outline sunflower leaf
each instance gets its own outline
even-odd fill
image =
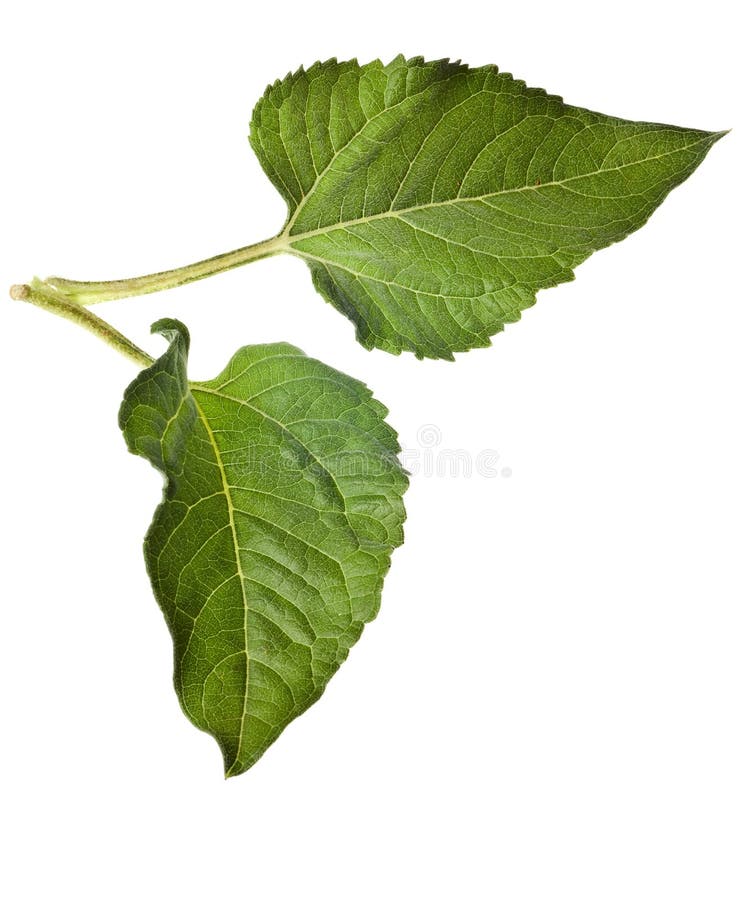
[[[187,381],[188,332],[180,322],[164,319],[152,327],[170,341],[167,351],[129,385],[121,408],[120,423],[130,451],[146,458],[165,475],[164,495],[145,540],[145,556],[154,591],[169,626],[175,646],[175,687],[185,713],[195,725],[215,736],[223,752],[227,776],[240,774],[256,761],[290,721],[315,702],[379,606],[382,583],[394,548],[402,542],[403,502],[407,479],[398,462],[396,435],[384,420],[386,410],[364,385],[285,344],[254,345],[240,349],[219,376],[208,382]]]
[[[621,239],[642,226],[671,190],[689,176],[722,133],[622,120],[569,105],[490,66],[471,68],[457,62],[397,58],[389,64],[328,61],[294,73],[270,86],[254,109],[250,141],[266,173],[287,202],[290,212],[281,247],[307,261],[317,290],[355,324],[360,343],[392,352],[412,351],[419,357],[451,358],[454,352],[487,345],[490,337],[534,303],[537,291],[573,279],[573,269],[595,251]]]

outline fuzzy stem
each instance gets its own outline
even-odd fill
[[[50,287],[70,303],[82,306],[160,291],[172,288],[241,266],[252,261],[277,254],[286,248],[286,243],[282,234],[271,239],[177,268],[157,273],[126,279],[110,281],[79,281],[53,277],[37,283]]]
[[[105,321],[83,307],[70,301],[57,290],[46,283],[34,279],[30,285],[14,285],[9,292],[12,299],[27,302],[74,322],[94,334],[141,367],[148,367],[154,362],[153,358]]]

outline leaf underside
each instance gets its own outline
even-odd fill
[[[456,62],[397,58],[389,64],[327,61],[292,74],[270,86],[253,111],[250,140],[265,172],[288,203],[289,217],[284,234],[291,252],[307,260],[318,292],[355,323],[359,342],[395,353],[411,351],[420,357],[452,358],[453,352],[489,345],[489,338],[535,302],[536,291],[574,278],[572,269],[597,250],[621,239],[642,225],[673,188],[689,176],[722,134],[618,119],[569,105],[490,66],[471,68]]]
[[[215,736],[222,750],[228,777],[249,769],[289,722],[315,701],[379,607],[381,588],[392,550],[402,542],[403,494],[408,481],[398,462],[396,434],[384,421],[386,410],[362,384],[283,343],[242,347],[217,379],[191,384],[187,377],[188,332],[178,321],[164,320],[152,327],[170,341],[167,351],[126,389],[119,420],[130,451],[148,459],[165,477],[164,495],[145,540],[145,558],[155,593],[174,639],[175,687],[185,713],[195,725]]]

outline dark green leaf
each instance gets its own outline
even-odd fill
[[[594,252],[638,229],[674,187],[689,176],[721,134],[617,119],[568,105],[489,66],[471,69],[459,63],[398,58],[389,64],[328,61],[290,75],[270,87],[254,109],[250,139],[263,167],[290,206],[283,248],[307,260],[319,292],[355,323],[361,344],[397,353],[407,349],[419,356],[451,358],[453,352],[488,345],[490,337],[535,302],[536,291],[572,279],[572,269]]]
[[[170,628],[175,646],[175,687],[188,718],[217,739],[223,751],[227,776],[239,774],[252,765],[289,722],[315,701],[379,607],[381,588],[392,550],[402,542],[403,494],[408,481],[398,462],[396,435],[384,421],[385,411],[364,385],[283,343],[242,347],[217,379],[191,384],[187,377],[188,333],[180,323],[165,319],[152,327],[170,340],[169,349],[127,388],[119,419],[130,451],[145,457],[165,475],[164,497],[145,540],[145,555],[154,590]]]

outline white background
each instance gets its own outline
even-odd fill
[[[419,429],[434,425],[440,450],[496,451],[497,477],[418,474],[409,490],[406,543],[395,555],[381,611],[317,705],[295,722],[249,773],[225,783],[216,743],[185,721],[171,687],[171,642],[145,576],[140,543],[160,494],[159,474],[126,451],[116,423],[118,402],[135,369],[85,332],[23,304],[0,300],[2,411],[2,720],[0,893],[12,900],[31,898],[402,898],[737,899],[741,894],[741,720],[740,471],[739,134],[725,138],[641,231],[580,266],[576,281],[549,291],[489,348],[461,355],[455,365],[364,351],[353,339],[352,326],[316,295],[301,261],[280,257],[169,293],[110,304],[99,311],[154,354],[164,347],[147,327],[163,314],[180,316],[193,332],[192,375],[210,378],[242,343],[285,340],[367,382],[388,406],[405,448],[419,451]],[[0,21],[2,285],[52,274],[91,279],[128,276],[174,266],[270,236],[283,225],[284,207],[246,143],[250,110],[268,81],[326,56],[391,59],[399,51],[496,64],[577,104],[616,115],[716,130],[739,125],[737,32],[727,4],[589,3],[280,3],[26,2],[5,4]]]

